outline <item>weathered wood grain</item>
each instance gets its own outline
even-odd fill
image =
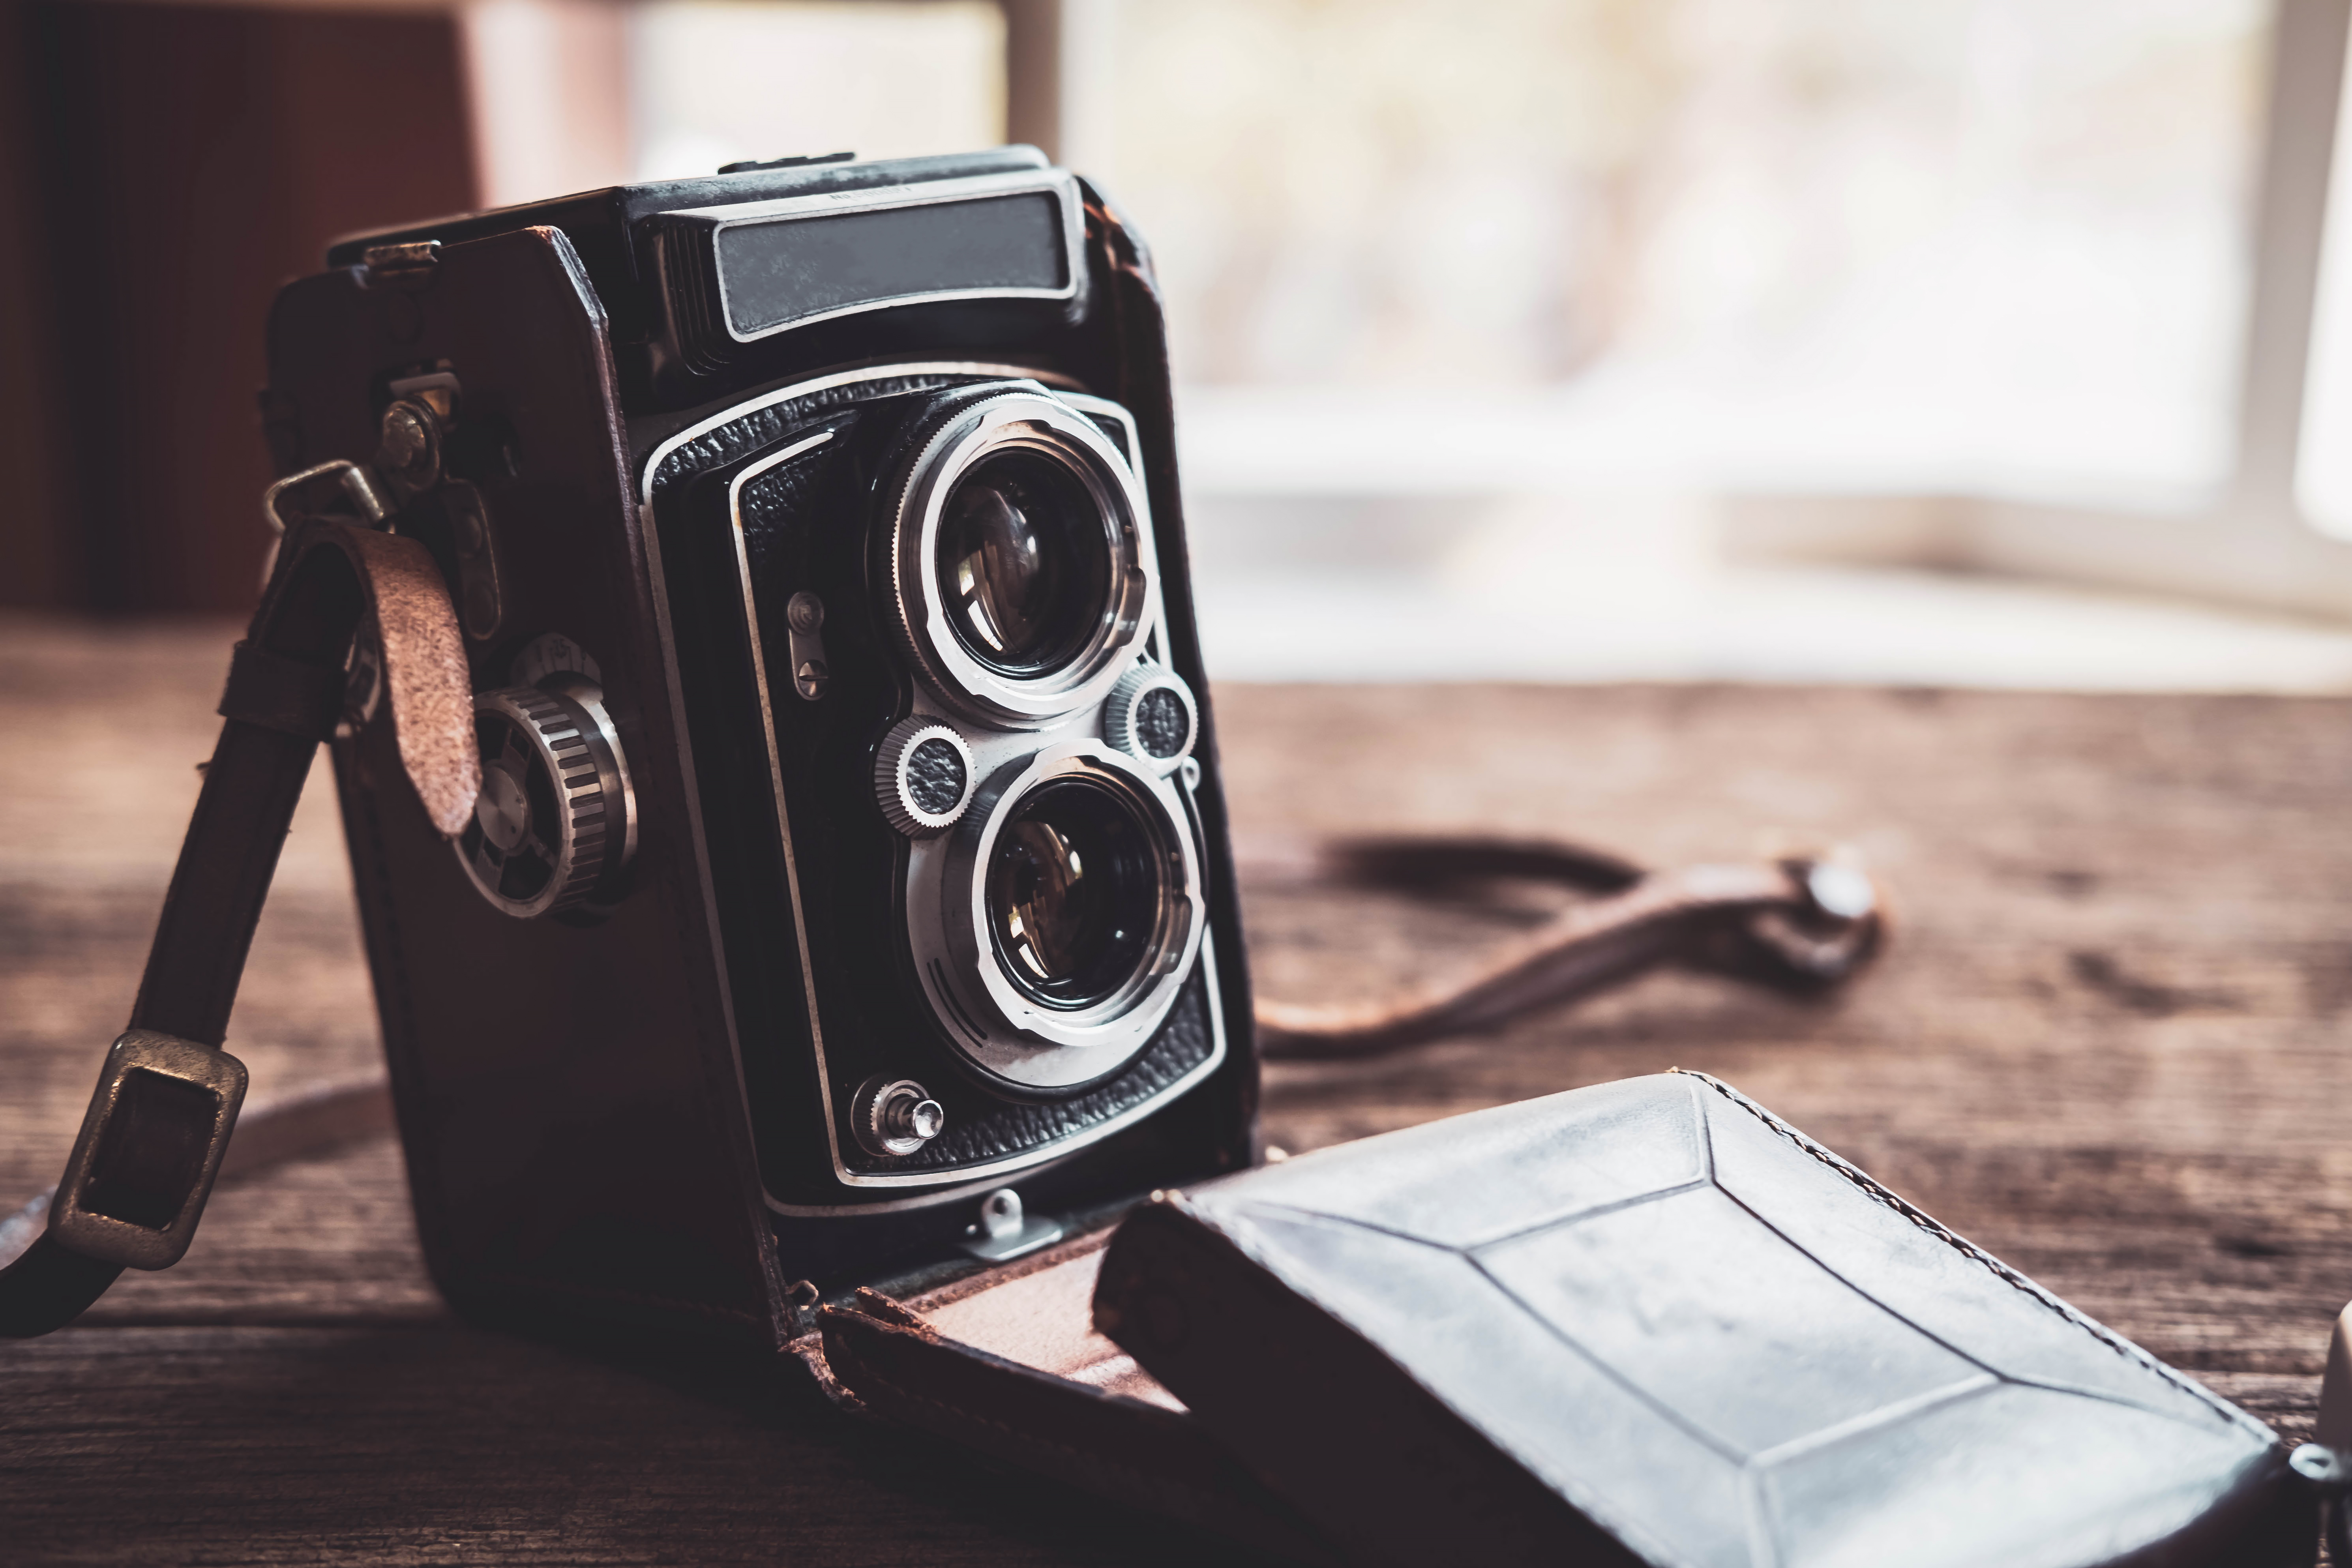
[[[1697,977],[1661,975],[1569,1016],[1357,1064],[1284,1064],[1268,1072],[1268,1136],[1298,1150],[1486,1105],[1680,1063],[1727,1079],[1999,1255],[2293,1435],[2307,1428],[2329,1319],[2352,1293],[2352,704],[2305,700],[2079,697],[1766,688],[1232,688],[1217,693],[1234,811],[1244,832],[1461,827],[1577,836],[1654,862],[1748,856],[1765,841],[1853,843],[1894,891],[1902,925],[1887,962],[1844,996],[1810,1005]],[[450,1321],[421,1273],[397,1156],[382,1142],[296,1163],[225,1189],[183,1267],[121,1286],[81,1327],[0,1352],[0,1556],[10,1562],[1123,1563],[1196,1560],[1203,1544],[905,1437],[856,1427],[725,1369],[668,1360],[640,1365],[488,1335]],[[0,636],[0,1204],[54,1180],[103,1043],[121,1026],[210,733],[228,630],[9,621]],[[231,1034],[263,1093],[364,1068],[377,1047],[333,815],[322,787],[303,806]],[[1254,968],[1265,993],[1306,1001],[1434,976],[1546,907],[1547,894],[1424,903],[1265,885],[1247,889]]]

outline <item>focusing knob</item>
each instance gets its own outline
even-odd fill
[[[968,744],[953,727],[926,718],[909,717],[888,731],[877,752],[874,784],[885,816],[895,829],[908,837],[920,838],[942,834],[961,817],[971,797],[976,784],[976,764]]]
[[[483,896],[504,913],[522,919],[577,910],[619,873],[634,850],[633,797],[618,742],[594,685],[574,679],[545,687],[520,687],[480,693],[474,698],[475,729],[484,779],[473,818],[455,845],[461,862]]]
[[[1139,664],[1114,684],[1104,713],[1104,737],[1111,746],[1130,755],[1162,777],[1175,771],[1190,753],[1198,737],[1198,708],[1186,682],[1163,666]]]

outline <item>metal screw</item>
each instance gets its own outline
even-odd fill
[[[426,455],[432,441],[431,432],[416,410],[406,403],[395,403],[386,410],[382,425],[382,440],[384,456],[393,466],[404,469],[415,466]]]

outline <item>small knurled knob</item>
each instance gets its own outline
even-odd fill
[[[900,1157],[915,1153],[944,1129],[945,1111],[916,1081],[868,1079],[853,1097],[851,1118],[853,1133],[862,1147],[877,1155]]]
[[[1164,666],[1139,663],[1114,685],[1104,710],[1103,730],[1106,742],[1162,776],[1174,772],[1190,753],[1199,735],[1198,707],[1185,680]]]
[[[476,737],[480,746],[483,783],[473,817],[455,845],[461,862],[480,892],[493,906],[518,919],[562,913],[581,908],[625,863],[630,845],[630,791],[616,737],[602,710],[601,693],[583,681],[555,688],[520,687],[479,693],[474,700]]]
[[[896,830],[911,838],[929,837],[945,832],[961,818],[972,795],[976,782],[976,764],[969,745],[953,727],[925,717],[911,717],[894,726],[885,736],[876,756],[874,784],[883,814]]]

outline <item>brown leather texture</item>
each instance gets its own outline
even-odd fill
[[[473,731],[472,689],[465,646],[446,584],[429,553],[414,541],[347,530],[347,546],[354,548],[370,596],[380,641],[384,694],[404,772],[427,817],[441,835],[455,837],[469,821],[481,784],[480,762]]]

